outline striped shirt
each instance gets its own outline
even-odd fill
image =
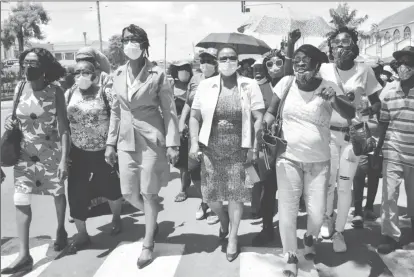
[[[383,148],[384,160],[395,163],[407,166],[414,167],[414,87],[410,90],[407,96],[403,92],[399,81],[395,81],[386,86],[381,93],[383,98],[380,116],[380,121],[383,122],[390,123],[386,132]]]

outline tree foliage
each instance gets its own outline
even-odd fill
[[[33,38],[41,40],[45,38],[40,26],[49,24],[50,18],[47,12],[40,3],[18,2],[17,5],[11,8],[11,13],[8,19],[5,20],[3,24],[1,36],[1,40],[5,48],[8,49],[14,44],[17,38],[19,48],[19,52],[23,52],[25,46],[31,38]]]
[[[110,61],[111,65],[114,69],[126,63],[127,59],[123,51],[123,45],[121,39],[121,35],[113,35],[109,40],[109,44],[108,48],[104,53]]]

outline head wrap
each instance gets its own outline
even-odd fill
[[[98,69],[105,72],[109,74],[111,70],[111,66],[109,61],[107,57],[101,52],[91,47],[82,47],[76,54],[75,59],[77,60],[81,60],[86,58],[90,59],[94,59],[97,63],[97,69]]]

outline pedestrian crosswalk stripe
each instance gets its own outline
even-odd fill
[[[283,277],[283,269],[285,264],[285,260],[283,256],[283,250],[279,248],[243,247],[240,256],[240,277],[249,277],[253,276],[268,277]],[[317,277],[318,274],[313,261],[308,261],[303,257],[303,253],[299,250],[298,254],[299,266],[298,277]]]
[[[57,257],[59,253],[55,252],[56,253],[48,256],[48,250],[52,240],[38,239],[34,238],[30,240],[31,245],[36,244],[38,245],[31,248],[30,253],[34,261],[34,265],[33,270],[24,276],[27,277],[36,277],[40,275],[53,261]],[[1,262],[2,269],[10,265],[18,256],[18,246],[17,248],[19,242],[17,238],[14,238],[5,243],[2,247],[2,251]],[[7,276],[6,274],[1,276]]]
[[[184,251],[184,244],[178,244],[156,243],[153,255],[155,258],[152,264],[142,269],[138,269],[136,264],[142,248],[142,242],[126,243],[120,243],[109,255],[105,260],[105,261],[94,275],[94,277],[113,277],[121,274],[122,277],[133,277],[137,276],[144,277],[152,277],[156,276],[173,277],[180,262],[181,257]]]

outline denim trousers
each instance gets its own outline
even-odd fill
[[[298,247],[296,229],[300,198],[303,192],[308,216],[307,219],[307,236],[311,235],[316,238],[320,231],[323,221],[326,205],[327,190],[329,181],[330,171],[330,161],[308,163],[304,163],[283,158],[279,158],[276,164],[276,174],[277,178],[279,195],[278,199],[279,224],[281,239],[284,253],[296,253]]]

